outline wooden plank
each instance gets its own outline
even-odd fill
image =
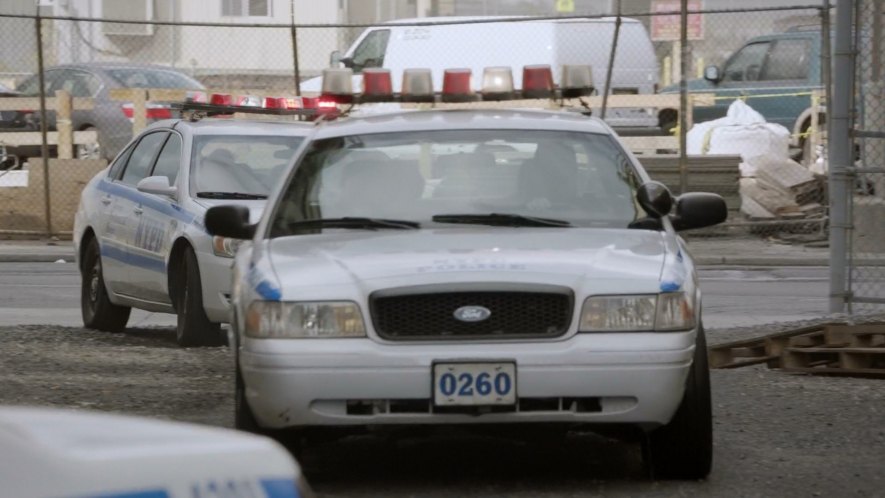
[[[72,97],[67,91],[61,90],[56,92],[57,115],[56,116],[56,127],[58,131],[58,138],[57,136],[58,146],[57,155],[59,159],[73,159],[73,150],[72,121],[71,117],[72,109]]]
[[[782,368],[779,370],[783,372],[835,376],[862,377],[869,378],[885,378],[885,369],[854,369],[838,368],[816,367],[792,367],[788,368]]]
[[[830,354],[835,353],[860,354],[881,355],[885,355],[885,347],[880,348],[872,347],[844,347],[835,346],[831,347],[795,347],[787,348],[786,352],[801,354]]]
[[[679,150],[679,141],[678,137],[672,136],[622,136],[620,138],[624,145],[632,151],[669,149],[674,150]]]
[[[0,134],[0,145],[11,146],[38,145],[42,143],[41,132],[6,132]],[[86,131],[77,131],[73,132],[73,136],[72,143],[77,144],[97,143],[97,131],[92,130]],[[58,132],[47,132],[47,141],[49,145],[58,145]]]
[[[34,112],[39,112],[40,106],[40,101],[38,97],[11,97],[7,98],[0,98],[0,111],[19,110],[30,110]],[[71,106],[73,110],[91,110],[95,107],[92,97],[77,97],[72,99]],[[49,97],[45,98],[47,111],[52,111],[56,110],[57,105],[55,97]]]

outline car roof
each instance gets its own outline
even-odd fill
[[[128,62],[84,62],[80,63],[70,63],[62,64],[46,68],[47,70],[54,69],[74,68],[88,70],[100,70],[124,68],[141,69],[158,70],[170,72],[181,72],[180,70],[166,66],[159,65]]]
[[[275,135],[306,136],[316,128],[314,124],[306,122],[239,119],[219,119],[207,118],[194,121],[183,119],[175,119],[159,121],[151,124],[148,128],[150,130],[160,128],[173,128],[180,131],[186,127],[192,135]]]
[[[585,116],[575,112],[526,109],[493,109],[485,110],[454,109],[450,110],[433,110],[405,111],[346,118],[326,123],[317,131],[316,139],[341,136],[413,131],[426,131],[480,129],[513,129],[578,132],[604,134],[613,134],[612,130],[598,118]]]

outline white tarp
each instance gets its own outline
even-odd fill
[[[687,135],[687,153],[691,155],[720,154],[737,154],[742,157],[741,172],[743,176],[755,176],[756,167],[760,161],[789,160],[789,150],[790,132],[783,126],[765,121],[764,117],[741,100],[736,100],[730,105],[726,116],[716,120],[699,123],[693,126]]]

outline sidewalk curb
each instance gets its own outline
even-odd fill
[[[0,263],[53,263],[61,259],[62,259],[67,263],[73,263],[75,259],[73,251],[69,253],[47,254],[48,253],[14,254],[0,254]]]

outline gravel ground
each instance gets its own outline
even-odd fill
[[[654,482],[643,474],[638,446],[589,435],[574,435],[555,444],[529,443],[523,440],[483,438],[455,432],[394,442],[368,436],[315,446],[303,456],[310,482],[321,497],[370,496],[400,497],[487,496],[514,497],[657,496],[798,497],[821,496],[870,497],[885,496],[885,380],[797,376],[756,367],[712,372],[715,425],[715,465],[709,480],[698,482]],[[131,329],[124,334],[110,334],[63,327],[0,327],[0,403],[96,409],[226,426],[232,425],[232,360],[226,348],[182,349],[175,346],[172,329]],[[803,322],[759,328],[708,331],[709,343],[714,344],[810,324]]]

